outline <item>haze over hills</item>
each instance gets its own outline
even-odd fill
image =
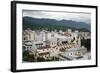
[[[46,19],[42,18],[34,18],[30,17],[26,16],[28,17],[23,17],[23,29],[30,28],[33,30],[47,28],[49,30],[54,30],[55,29],[60,30],[60,29],[65,31],[67,31],[65,30],[69,28],[73,30],[86,31],[90,31],[90,24],[88,24],[84,22],[79,22],[71,20],[59,20],[59,21],[55,19],[48,19],[44,18]]]

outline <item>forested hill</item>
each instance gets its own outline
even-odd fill
[[[90,24],[87,24],[83,22],[78,22],[70,20],[61,20],[59,21],[55,19],[43,19],[28,17],[23,17],[23,29],[31,28],[33,30],[37,30],[46,29],[50,31],[52,30],[56,30],[55,29],[59,31],[60,30],[66,31],[68,29],[76,30],[83,31],[90,31]]]

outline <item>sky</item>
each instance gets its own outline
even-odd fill
[[[91,14],[90,13],[86,13],[72,12],[67,12],[63,11],[65,12],[62,12],[58,11],[60,12],[54,11],[50,11],[36,10],[23,10],[23,16],[27,16],[35,18],[44,18],[51,19],[55,19],[60,21],[61,20],[71,20],[79,22],[84,22],[88,24],[91,24]]]

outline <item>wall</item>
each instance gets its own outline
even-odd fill
[[[10,1],[12,0],[0,0],[0,73],[11,73],[10,70],[10,52],[11,54],[10,49]],[[47,2],[62,3],[73,4],[77,4],[92,5],[98,5],[99,7],[100,8],[100,0],[31,0],[34,1]],[[41,71],[35,72],[38,73],[53,73],[51,72],[57,73],[55,72],[62,73],[67,73],[65,72],[70,73],[68,72],[73,73],[93,73],[91,72],[95,73],[99,73],[100,72],[100,68],[99,70],[100,67],[98,67],[96,68],[90,68],[78,69],[74,69],[60,70],[45,71],[39,72]],[[100,51],[100,46],[98,48],[99,50],[97,51]],[[100,26],[100,25],[98,25],[98,29]],[[100,34],[97,36],[100,37]],[[99,61],[100,61],[100,57],[99,56]],[[98,12],[99,14],[100,10],[99,8],[99,12]],[[98,55],[100,56],[100,52]],[[99,17],[100,15],[100,14],[98,15]],[[100,19],[100,17],[97,18]],[[99,32],[100,30],[100,29],[98,30]],[[98,39],[99,41],[100,39],[100,38]],[[100,42],[100,41],[98,42],[99,44]],[[99,66],[100,66],[100,64],[99,62]],[[31,71],[30,73],[32,73]]]

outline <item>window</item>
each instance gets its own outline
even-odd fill
[[[71,54],[72,56],[72,53]]]
[[[24,40],[27,40],[25,38],[24,36]]]

